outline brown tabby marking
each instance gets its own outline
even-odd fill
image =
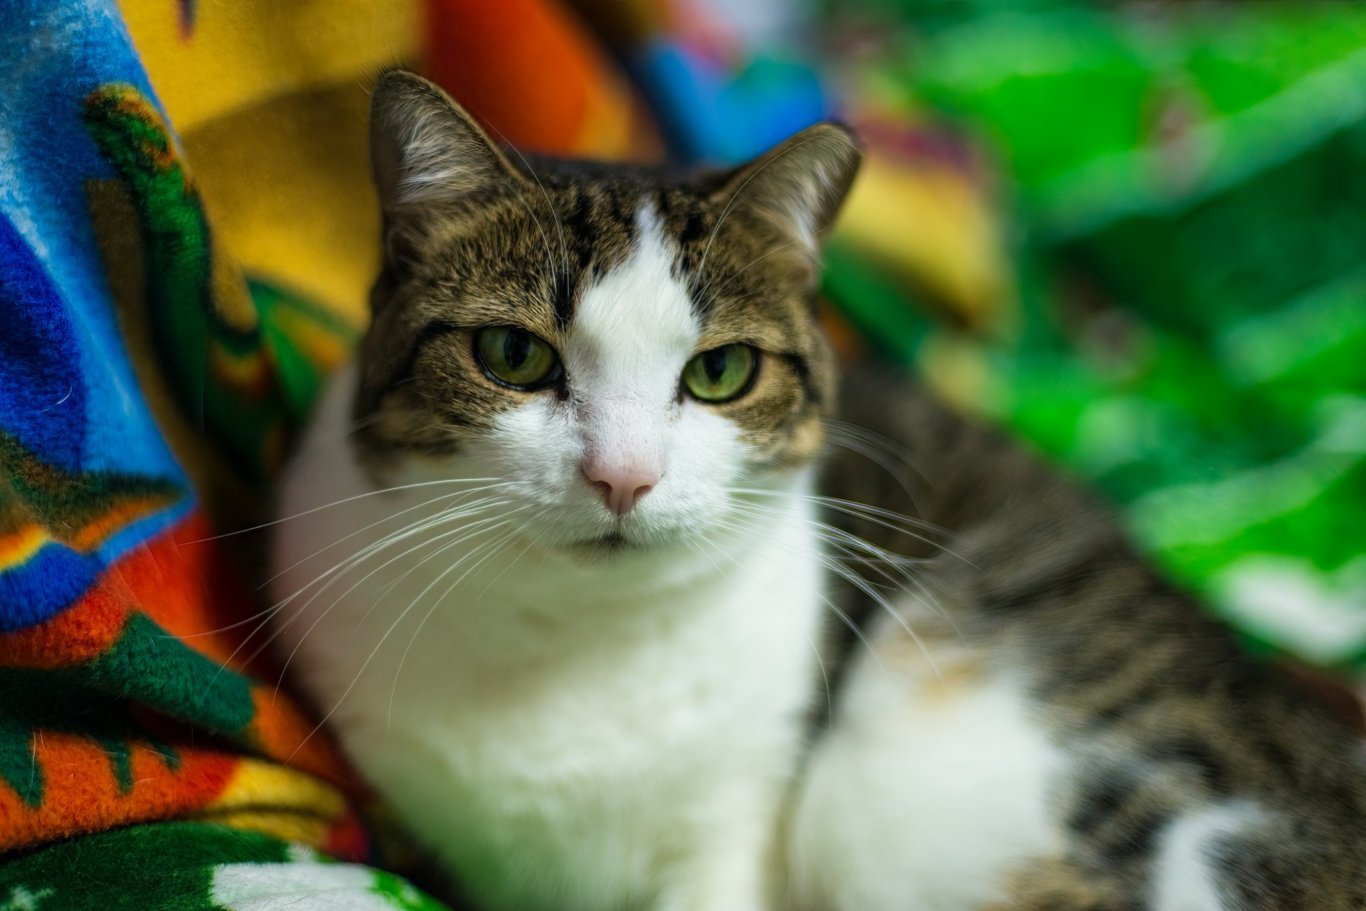
[[[868,370],[845,377],[842,417],[882,435],[915,469],[895,478],[849,451],[838,454],[828,468],[826,492],[927,520],[945,529],[952,556],[873,522],[841,523],[891,551],[931,558],[922,578],[963,637],[955,642],[1027,673],[1040,718],[1074,762],[1058,792],[1058,813],[1073,842],[1073,854],[1022,872],[1013,908],[1066,911],[1136,911],[1147,906],[1151,864],[1165,826],[1179,816],[1228,801],[1253,800],[1276,819],[1267,833],[1226,840],[1216,851],[1218,872],[1237,885],[1237,910],[1366,909],[1366,767],[1355,735],[1274,671],[1244,653],[1232,633],[1161,576],[1127,539],[1112,515],[1089,496],[996,432],[965,419],[894,374]],[[849,613],[871,618],[876,607],[851,595]]]
[[[473,333],[483,326],[518,325],[562,351],[574,332],[574,314],[583,291],[629,258],[635,246],[639,212],[649,207],[676,253],[674,274],[688,286],[702,330],[699,352],[741,341],[763,351],[757,380],[748,395],[715,407],[738,424],[765,464],[802,465],[814,458],[823,444],[821,421],[835,390],[831,352],[815,320],[812,298],[815,278],[814,252],[774,213],[773,195],[795,178],[783,171],[803,145],[819,145],[852,156],[855,148],[847,133],[833,126],[817,126],[760,159],[733,172],[688,174],[655,169],[505,156],[470,120],[434,89],[391,73],[392,104],[407,112],[388,115],[377,101],[380,146],[375,155],[386,219],[386,262],[372,295],[374,320],[361,348],[362,378],[355,409],[359,449],[372,461],[404,453],[449,454],[467,437],[487,432],[497,414],[521,404],[527,395],[555,395],[573,401],[573,376],[557,391],[521,392],[496,385],[484,375],[473,355]],[[422,117],[444,133],[422,134],[430,157],[439,139],[484,170],[483,181],[468,191],[422,203],[404,199],[399,179],[384,177],[396,154],[383,148],[384,123]]]

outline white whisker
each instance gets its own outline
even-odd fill
[[[395,619],[376,643],[348,685],[330,709],[296,748],[295,753],[325,725],[341,706],[357,684],[384,644],[411,609],[433,586],[439,580],[459,566],[463,559],[468,559],[477,549],[439,574]]]
[[[208,537],[182,542],[182,546],[209,542],[245,534],[304,517],[315,513],[369,497],[417,488],[443,484],[484,482],[501,480],[496,478],[449,478],[408,484],[368,491],[305,510],[301,512],[248,527]]]
[[[235,628],[260,618],[259,622],[238,644],[224,661],[220,663],[219,669],[205,687],[205,693],[213,686],[224,668],[232,664],[236,657],[265,627],[273,618],[296,598],[329,575],[342,571],[333,578],[333,582],[371,555],[397,541],[418,533],[447,518],[443,512],[435,517],[419,520],[388,536],[357,553],[347,557],[287,597],[276,602],[251,617],[225,628]],[[244,659],[244,663],[249,664],[262,654],[279,635],[293,623],[296,615],[283,624],[249,655]],[[330,586],[330,582],[306,602],[304,607]]]
[[[302,594],[328,577],[333,576],[299,608],[300,612],[347,573],[371,556],[396,543],[444,523],[466,517],[497,503],[464,508],[453,513],[445,512],[414,522],[347,557],[294,592],[256,615],[265,617],[239,644],[223,664],[229,664],[243,648],[254,639],[272,618]],[[296,613],[277,629],[244,660],[249,664],[267,649],[300,615]],[[343,597],[376,572],[400,558],[453,531],[418,544],[382,564],[344,593]]]
[[[262,587],[271,583],[286,573],[319,556],[323,553],[358,535],[407,513],[430,506],[442,500],[465,497],[485,491],[513,486],[511,482],[494,483],[469,490],[444,494],[406,508],[398,512],[370,523],[348,534],[279,570],[268,578]]]
[[[391,724],[394,703],[400,676],[409,654],[424,626],[436,610],[452,592],[457,587],[474,571],[505,549],[506,545],[518,536],[515,529],[497,540],[496,544],[490,552],[472,565],[444,590],[433,602],[414,631],[409,642],[400,658],[393,680],[386,721]],[[491,587],[503,576],[514,560],[487,584],[484,590],[475,600],[481,600]],[[424,592],[414,599],[414,603],[427,593],[425,588]],[[480,549],[476,549],[466,556],[473,556]],[[529,548],[529,544],[523,548],[522,555]]]
[[[870,557],[900,568],[909,574],[908,559],[888,552],[844,530],[804,516],[798,516],[764,505],[736,500],[733,505],[738,509],[756,516],[780,516],[800,519],[808,523],[824,543],[837,547],[842,551],[860,552],[859,561],[864,562]],[[840,577],[875,603],[900,626],[925,656],[933,672],[939,677],[939,670],[929,648],[911,626],[902,612],[894,607],[882,592],[878,591],[869,581],[850,568],[845,566],[832,554],[818,554],[817,558],[828,571]],[[855,631],[862,642],[871,649],[867,639],[847,615],[827,599],[827,604]],[[903,586],[897,585],[898,590],[904,590]]]
[[[833,717],[833,696],[829,676],[821,654],[820,645],[808,635],[808,641],[811,647],[824,684],[824,689],[827,705],[827,717]],[[709,541],[695,542],[689,539],[684,539],[690,548],[703,557],[716,569],[718,576],[723,573],[704,547]],[[743,568],[741,561],[717,544],[715,549],[732,562],[738,568]],[[723,521],[717,523],[720,527],[743,535],[744,529]],[[829,606],[834,608],[823,592],[818,592],[818,596]]]
[[[377,573],[398,560],[451,535],[458,535],[455,541],[450,542],[420,560],[390,585],[397,584],[429,560],[464,541],[484,531],[489,523],[502,523],[507,515],[527,507],[519,507],[506,513],[468,523],[430,537],[394,556],[372,569],[329,603],[299,639],[282,667],[276,688],[277,692],[291,661],[305,640],[337,605],[343,601],[354,591]],[[301,612],[340,576],[335,576],[329,583],[317,592],[299,608]],[[357,624],[367,618],[377,606],[385,592],[381,592],[371,604]],[[267,641],[266,645],[287,628],[290,623],[286,623]],[[466,517],[462,516],[444,519],[443,523]]]

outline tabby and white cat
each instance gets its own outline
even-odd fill
[[[961,421],[894,376],[848,376],[838,410],[834,363],[812,307],[820,242],[855,174],[860,152],[842,127],[817,125],[734,172],[682,176],[645,168],[509,158],[440,90],[410,73],[389,72],[373,93],[372,152],[385,217],[385,266],[372,294],[373,320],[355,364],[337,376],[282,488],[277,625],[298,681],[328,715],[345,748],[476,907],[497,911],[845,909],[1205,909],[1366,907],[1366,787],[1350,736],[1237,653],[1232,638],[1163,582],[1132,550],[1103,509],[990,432]],[[830,440],[846,444],[817,485],[821,453]],[[881,438],[831,419],[839,411]]]

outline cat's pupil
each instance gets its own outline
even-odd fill
[[[515,331],[509,331],[506,336],[504,344],[504,359],[508,367],[514,370],[521,366],[528,356],[530,348],[530,338],[526,333]]]
[[[702,366],[708,380],[714,384],[719,382],[725,371],[728,359],[725,349],[718,349],[704,353],[702,360]]]

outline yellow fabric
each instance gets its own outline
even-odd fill
[[[376,270],[378,219],[369,185],[366,139],[367,87],[380,68],[414,61],[422,28],[417,0],[330,0],[326,3],[300,3],[275,0],[199,0],[193,25],[183,33],[178,6],[165,0],[122,0],[120,5],[135,44],[168,117],[177,130],[214,229],[217,248],[226,252],[248,277],[260,276],[317,302],[356,326],[364,321],[366,292]]]
[[[207,808],[195,814],[194,818],[257,831],[288,841],[317,846],[325,843],[331,827],[342,819],[347,810],[344,800],[338,791],[317,779],[285,767],[255,760],[244,760],[236,768],[224,789]]]
[[[884,157],[874,148],[867,156],[839,220],[836,236],[885,268],[897,280],[926,289],[933,299],[950,308],[958,319],[972,326],[998,326],[1014,317],[1007,264],[996,215],[978,182],[951,167],[920,163],[914,165]]]

